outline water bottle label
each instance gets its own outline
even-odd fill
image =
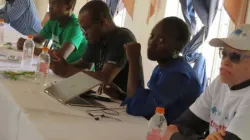
[[[28,50],[23,50],[23,60],[27,60],[29,58],[33,59],[32,58],[33,53],[31,49],[26,49]]]
[[[40,63],[39,68],[39,70],[38,71],[44,74],[44,78],[47,76],[49,67],[49,64],[45,63]]]
[[[147,138],[147,140],[163,140],[163,135],[162,137],[159,129],[152,129],[152,131],[148,133]]]

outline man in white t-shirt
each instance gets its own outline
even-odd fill
[[[250,140],[250,23],[237,28],[228,38],[218,38],[210,41],[210,45],[217,47],[220,47],[220,57],[222,58],[220,70],[220,74],[206,90],[186,112],[177,120],[173,124],[169,126],[164,140],[196,140],[200,139],[211,140]],[[207,136],[204,132],[208,132]]]

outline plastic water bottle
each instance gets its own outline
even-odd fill
[[[4,44],[4,20],[2,19],[0,19],[0,44]]]
[[[47,83],[48,76],[49,72],[49,68],[51,60],[50,55],[48,53],[48,47],[45,47],[42,49],[42,53],[39,55],[38,60],[37,67],[36,76],[36,80],[44,86],[42,87],[46,87]]]
[[[35,44],[33,40],[33,36],[29,35],[28,38],[24,43],[23,50],[22,61],[21,66],[24,67],[31,67],[33,62],[33,58],[34,54]]]
[[[150,120],[148,126],[147,140],[163,140],[167,127],[167,123],[166,119],[164,115],[165,113],[165,109],[160,107],[157,107],[156,109],[156,113]]]

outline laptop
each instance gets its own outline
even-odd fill
[[[105,107],[105,106],[99,103],[92,98],[80,98],[80,95],[87,93],[87,92],[95,87],[100,85],[102,82],[82,72],[80,72],[68,78],[61,81],[46,88],[44,91],[46,93],[57,100],[63,104],[68,105],[74,106],[91,107]]]

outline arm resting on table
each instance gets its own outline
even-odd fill
[[[168,106],[170,106],[181,96],[183,92],[189,84],[190,80],[189,79],[185,74],[177,73],[173,72],[166,77],[160,79],[164,79],[165,80],[158,81],[156,85],[153,88],[149,89],[145,89],[141,88],[137,89],[132,97],[127,97],[129,98],[125,99],[124,104],[127,104],[127,111],[130,115],[141,116],[149,116],[153,114],[151,113],[154,113],[156,107],[161,106],[165,107],[167,110]],[[174,94],[171,93],[176,93]]]

